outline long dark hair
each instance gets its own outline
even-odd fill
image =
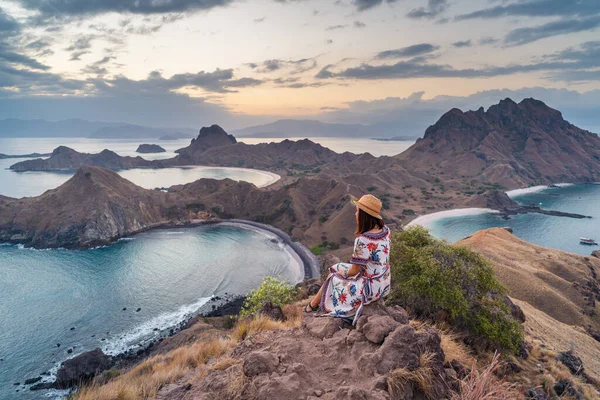
[[[383,219],[379,219],[370,215],[359,208],[358,213],[358,219],[355,234],[361,234],[369,231],[377,227],[382,230],[385,225]]]

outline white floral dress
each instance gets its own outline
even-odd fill
[[[387,295],[390,289],[390,266],[389,262],[390,242],[390,230],[386,226],[380,233],[365,233],[358,236],[355,241],[354,250],[350,263],[339,263],[330,267],[331,274],[324,283],[320,306],[321,311],[332,316],[348,318],[354,316],[354,323],[362,311],[362,307]],[[353,264],[362,265],[361,272],[357,275],[348,277],[347,273]]]

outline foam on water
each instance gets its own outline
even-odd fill
[[[212,297],[204,297],[192,304],[182,306],[175,312],[161,314],[147,321],[114,339],[107,342],[102,349],[106,354],[113,356],[123,353],[135,347],[141,347],[157,337],[163,331],[178,325],[180,323],[194,316],[202,306],[206,304]]]
[[[528,188],[524,188],[507,191],[506,194],[511,198],[523,195],[540,192],[547,189],[552,189],[547,185],[540,185],[534,186]],[[571,183],[558,183],[553,186],[562,187],[567,187],[574,185]]]

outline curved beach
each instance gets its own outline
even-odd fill
[[[498,211],[496,210],[485,208],[465,208],[463,209],[458,209],[436,212],[437,213],[426,214],[418,217],[407,224],[406,227],[417,225],[426,226],[438,220],[452,217],[456,217],[478,215],[488,213],[498,213]]]

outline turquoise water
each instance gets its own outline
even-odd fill
[[[187,167],[183,168],[147,169],[134,169],[117,172],[123,177],[142,187],[149,189],[168,187],[173,185],[189,183],[201,178],[223,179],[227,178],[239,181],[246,181],[261,187],[272,183],[279,178],[271,174],[257,170],[226,168],[198,167]],[[105,149],[110,149],[123,156],[141,156],[135,151],[142,140],[106,140],[79,138],[0,138],[0,153],[13,155],[35,153],[51,153],[53,149],[61,145],[69,146],[80,152],[97,153]],[[0,161],[0,195],[17,198],[35,196],[39,195],[47,190],[55,188],[67,181],[74,172],[16,172],[9,170],[10,166],[25,159],[5,159]],[[158,144],[167,150],[167,153],[147,154],[140,155],[146,159],[161,159],[175,157],[174,151],[189,144],[189,140],[165,141],[151,140],[146,142]]]
[[[518,237],[535,244],[589,256],[592,250],[600,249],[598,246],[586,246],[579,243],[579,237],[589,237],[600,241],[600,185],[574,185],[560,188],[550,188],[534,193],[530,193],[514,197],[515,200],[523,204],[535,203],[543,208],[592,216],[592,219],[576,219],[535,214],[528,214],[511,217],[508,221],[492,214],[445,218],[431,223],[427,226],[435,237],[441,238],[454,242],[479,230],[492,227],[510,226]]]
[[[302,278],[303,271],[283,244],[273,242],[271,237],[255,231],[222,225],[175,230],[161,230],[142,234],[107,247],[81,251],[24,249],[14,245],[0,245],[0,359],[0,399],[38,399],[44,395],[13,384],[37,376],[73,355],[98,347],[114,355],[158,335],[154,329],[165,330],[197,311],[213,295],[246,293],[260,284],[262,278],[270,274],[294,283]],[[75,349],[71,356],[66,352],[69,348]]]

